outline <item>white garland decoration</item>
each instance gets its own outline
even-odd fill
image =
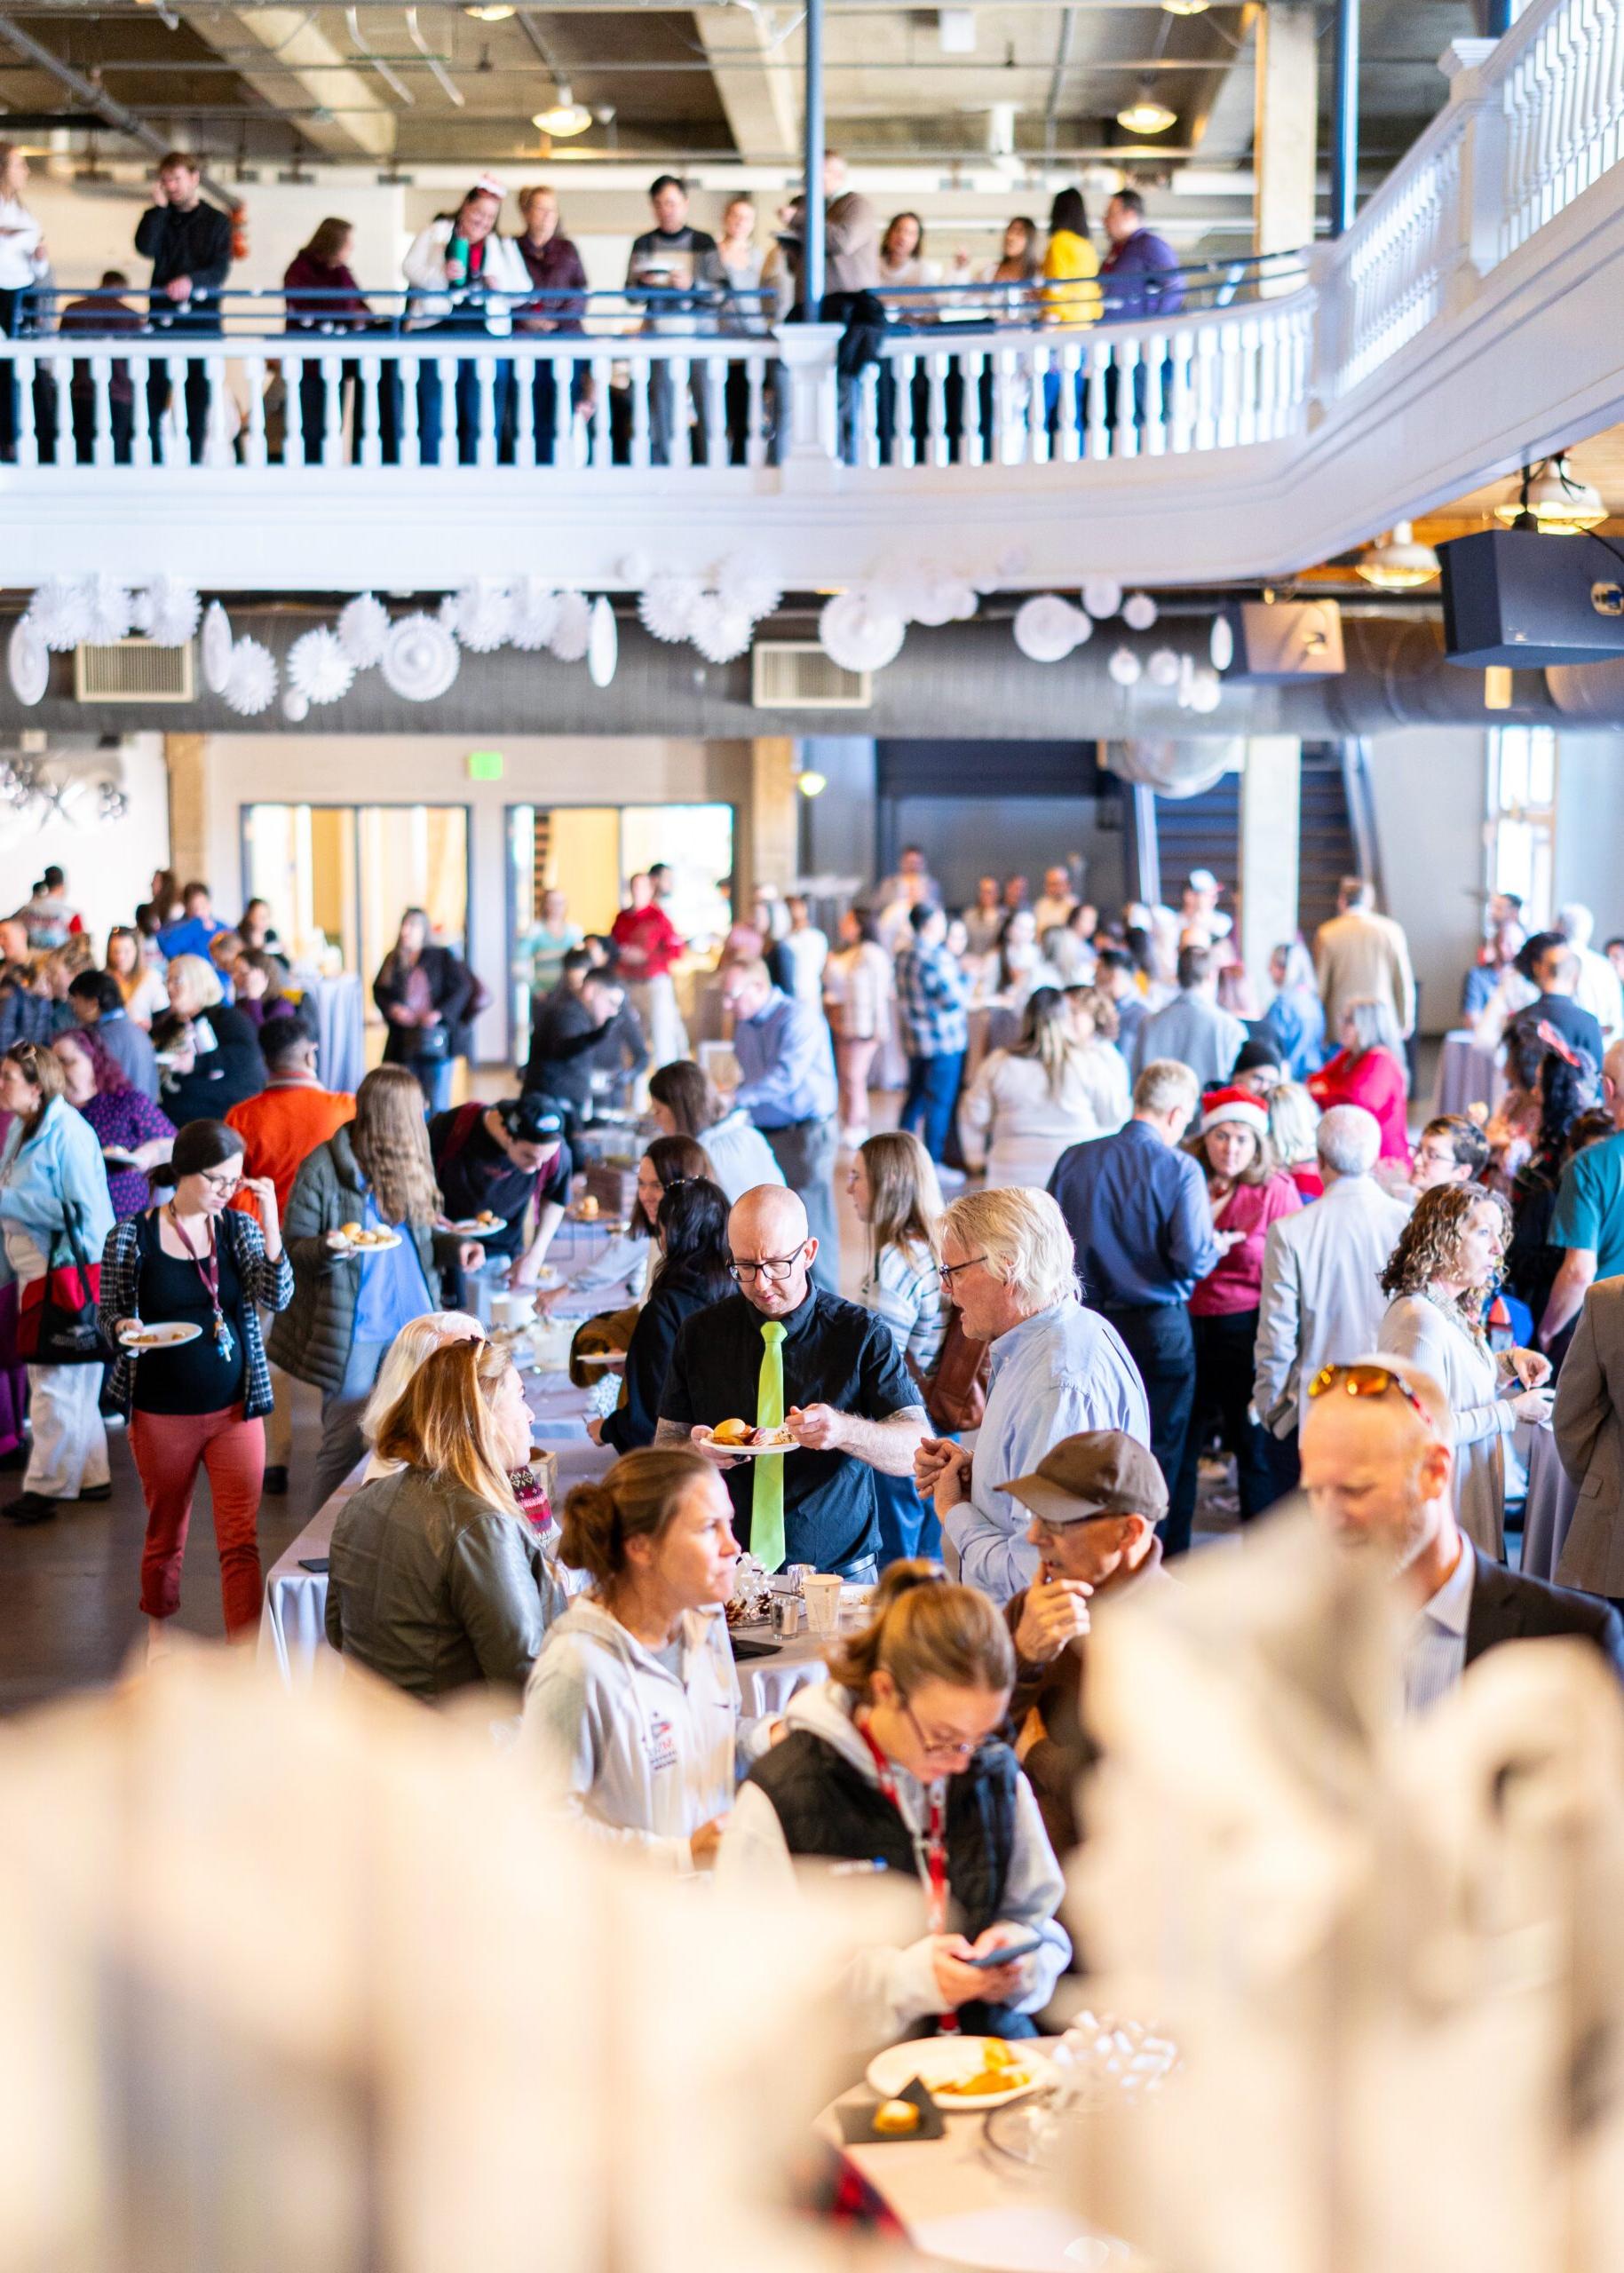
[[[324,626],[305,632],[294,641],[287,658],[287,674],[291,686],[310,707],[335,703],[349,692],[355,677],[355,667],[336,630]]]
[[[505,586],[483,579],[460,588],[454,599],[454,629],[463,646],[478,654],[496,652],[507,643],[512,625],[513,606],[511,592]]]
[[[577,662],[585,659],[590,637],[590,606],[584,594],[578,591],[566,591],[559,594],[558,616],[549,644],[552,653],[560,661]]]
[[[337,637],[349,660],[357,670],[372,668],[381,661],[390,630],[390,618],[384,604],[368,591],[351,599],[340,613],[337,628]]]
[[[401,699],[420,702],[432,701],[444,693],[456,679],[460,663],[458,645],[441,618],[417,611],[392,623],[380,666],[384,683]]]
[[[157,646],[170,648],[185,645],[196,633],[202,612],[202,599],[196,590],[162,574],[154,578],[131,596],[131,623]]]
[[[269,649],[255,638],[244,637],[234,641],[229,671],[222,693],[226,706],[239,716],[257,716],[270,707],[277,693],[278,674],[276,662]]]
[[[512,594],[512,612],[509,632],[510,645],[522,652],[540,652],[549,646],[558,621],[559,595],[540,577],[526,577]]]
[[[89,637],[90,608],[85,579],[52,577],[36,590],[26,614],[50,652],[71,652]]]

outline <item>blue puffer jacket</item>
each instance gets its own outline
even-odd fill
[[[83,1253],[90,1262],[99,1262],[115,1219],[99,1139],[87,1121],[63,1097],[51,1099],[34,1134],[24,1142],[21,1121],[13,1121],[0,1151],[0,1219],[20,1227],[48,1260],[71,1215]],[[0,1284],[9,1283],[15,1275],[0,1247]]]

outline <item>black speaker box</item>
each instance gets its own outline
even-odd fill
[[[1624,559],[1614,558],[1604,546],[1584,535],[1541,535],[1529,532],[1496,530],[1470,534],[1439,545],[1447,661],[1473,668],[1499,665],[1529,669],[1598,661],[1624,654]]]

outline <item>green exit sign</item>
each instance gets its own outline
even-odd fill
[[[494,781],[503,778],[504,768],[504,754],[495,750],[477,750],[469,753],[467,758],[467,772],[469,780],[476,781]]]

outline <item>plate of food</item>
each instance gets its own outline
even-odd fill
[[[507,1220],[489,1210],[481,1210],[475,1216],[453,1222],[450,1228],[459,1235],[472,1239],[487,1238],[506,1227]]]
[[[763,1429],[750,1425],[741,1419],[730,1418],[717,1425],[715,1430],[696,1431],[693,1440],[701,1449],[711,1449],[727,1453],[731,1457],[756,1457],[778,1454],[796,1447],[796,1440],[786,1427]]]
[[[136,1352],[179,1347],[198,1339],[202,1332],[196,1323],[131,1321],[121,1327],[117,1337],[122,1348]]]
[[[575,1201],[566,1211],[571,1219],[578,1223],[596,1223],[600,1220],[602,1213],[600,1203],[596,1196],[589,1194]]]
[[[137,1156],[126,1146],[115,1144],[103,1146],[102,1154],[104,1160],[118,1168],[134,1167]]]
[[[1001,2106],[1055,2080],[1055,2070],[1050,2057],[1027,2040],[1014,2046],[996,2038],[964,2034],[913,2040],[891,2046],[873,2058],[866,2072],[866,2082],[885,2102],[896,2102],[908,2084],[917,2078],[945,2113],[979,2112]]]
[[[575,1351],[574,1361],[584,1366],[594,1366],[612,1369],[624,1367],[628,1353],[623,1349],[602,1351]]]
[[[401,1243],[400,1233],[382,1227],[367,1228],[358,1223],[348,1223],[339,1227],[339,1234],[350,1252],[382,1252],[399,1247]]]

